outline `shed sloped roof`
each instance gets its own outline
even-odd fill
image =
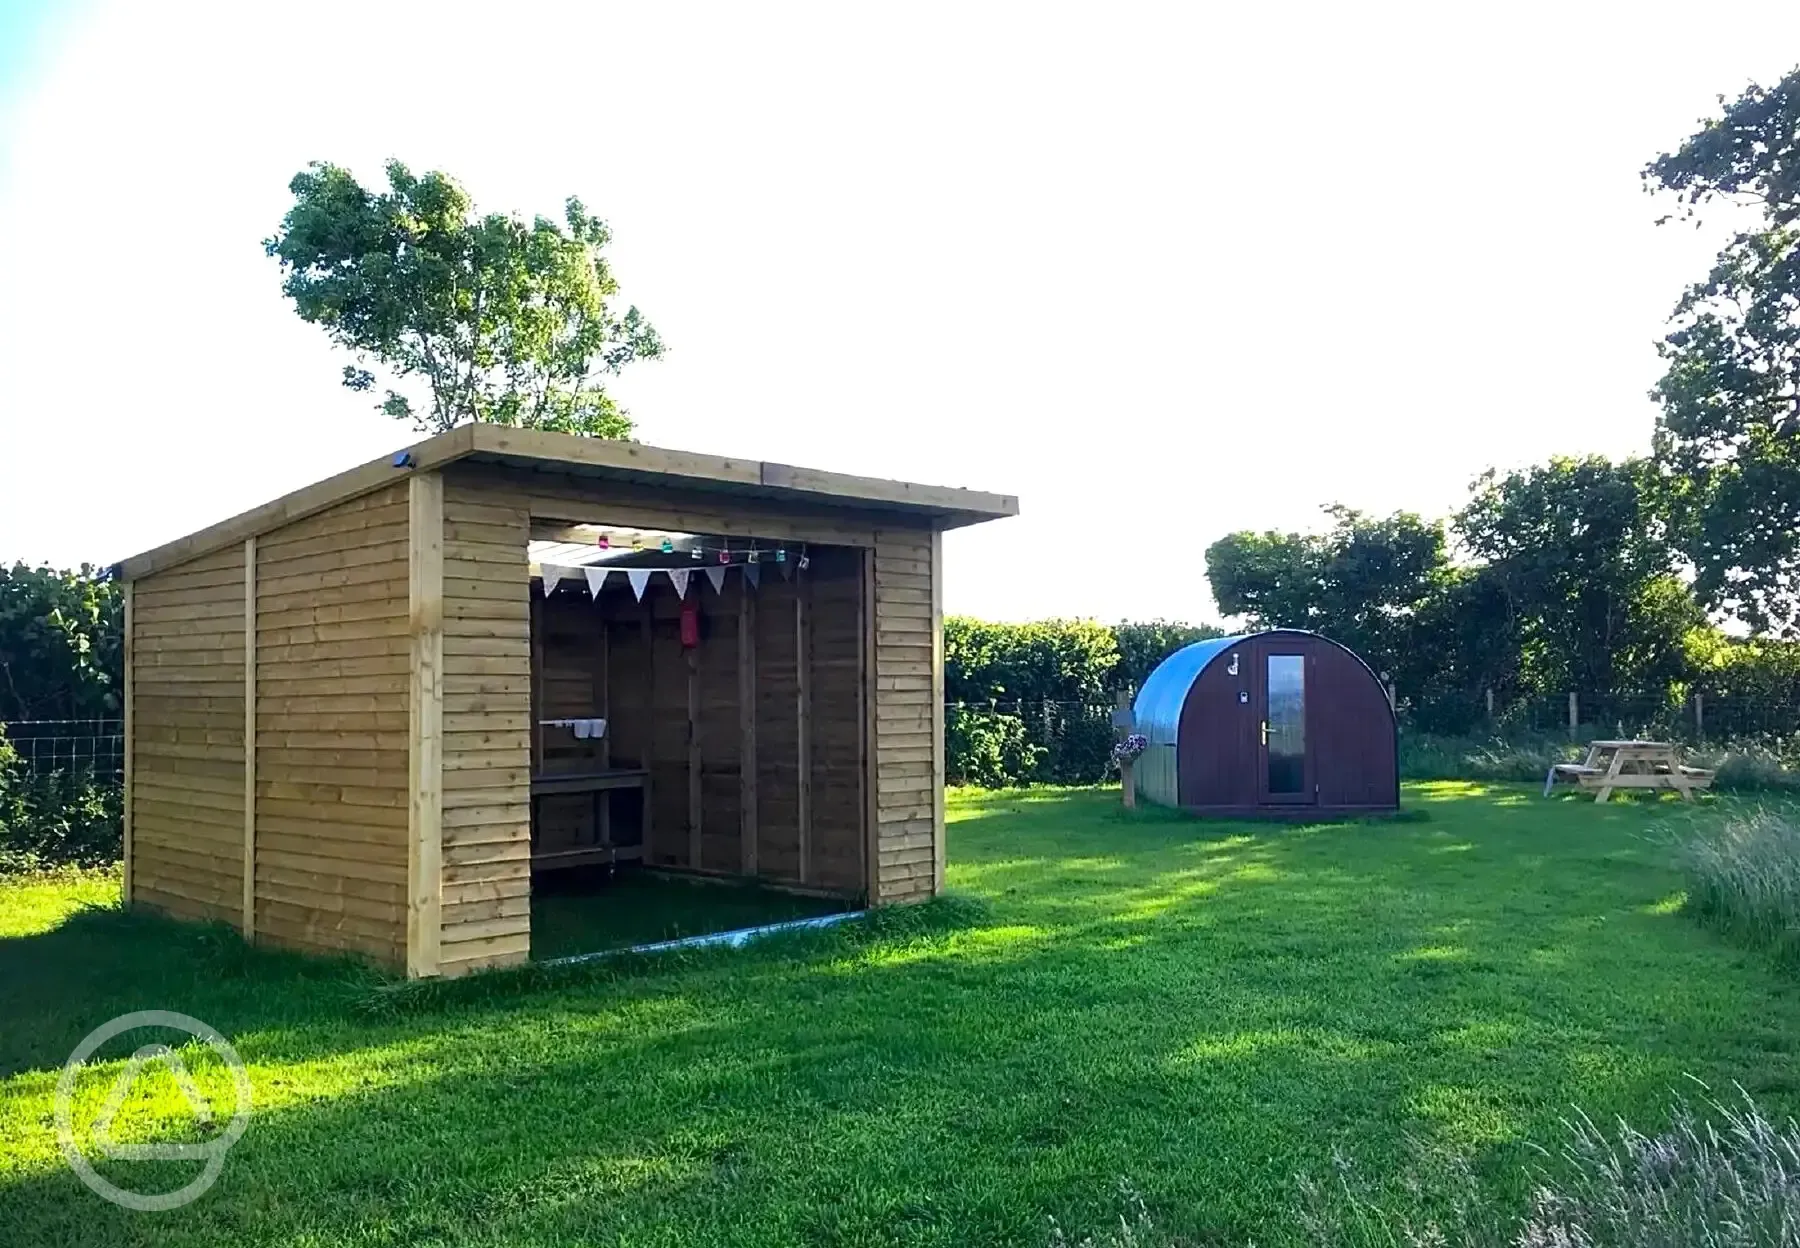
[[[274,529],[379,488],[412,471],[427,471],[465,460],[554,468],[597,478],[683,486],[743,496],[828,503],[896,513],[915,523],[950,528],[1018,514],[1018,498],[973,490],[848,475],[767,462],[705,455],[642,445],[483,424],[470,423],[302,489],[183,538],[121,561],[114,570],[121,579],[132,580]]]

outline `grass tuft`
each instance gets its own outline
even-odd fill
[[[1524,1210],[1506,1210],[1487,1196],[1468,1157],[1409,1137],[1407,1165],[1382,1186],[1371,1183],[1341,1149],[1333,1151],[1329,1176],[1301,1175],[1288,1215],[1309,1248],[1793,1248],[1800,1243],[1800,1129],[1792,1119],[1775,1120],[1740,1087],[1732,1103],[1706,1098],[1701,1109],[1678,1099],[1668,1129],[1649,1134],[1619,1119],[1610,1130],[1580,1112],[1560,1122],[1561,1141],[1536,1168],[1537,1184]],[[1077,1241],[1053,1221],[1048,1248],[1186,1248],[1194,1242],[1166,1231],[1131,1184],[1120,1181],[1121,1212],[1114,1223]]]
[[[1779,962],[1800,967],[1800,823],[1792,810],[1774,807],[1738,808],[1722,818],[1696,822],[1680,843],[1679,854],[1688,878],[1687,908],[1697,919],[1741,943],[1769,950]]]

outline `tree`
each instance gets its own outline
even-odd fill
[[[619,316],[608,303],[619,289],[603,254],[610,230],[573,197],[566,202],[563,226],[538,216],[531,224],[498,213],[474,217],[469,195],[450,177],[436,171],[417,178],[399,161],[389,161],[387,193],[370,193],[340,166],[316,162],[289,182],[295,201],[264,250],[281,263],[284,293],[304,320],[319,325],[358,362],[343,369],[344,384],[355,391],[372,390],[378,378],[366,364],[380,363],[400,382],[419,378],[430,392],[424,408],[390,387],[379,408],[432,433],[475,421],[615,438],[629,437],[631,422],[604,389],[603,380],[636,359],[658,358],[663,343],[634,305]]]
[[[1706,622],[1690,591],[1674,574],[1672,555],[1658,511],[1655,470],[1641,459],[1613,463],[1599,456],[1582,459],[1554,458],[1546,464],[1502,475],[1492,470],[1480,477],[1454,525],[1463,547],[1481,563],[1477,575],[1496,595],[1518,655],[1520,687],[1531,692],[1620,693],[1663,696],[1685,674],[1684,635]]]
[[[1677,151],[1660,156],[1643,170],[1647,188],[1676,194],[1681,206],[1667,218],[1693,219],[1703,205],[1719,201],[1758,209],[1761,227],[1734,233],[1704,280],[1690,287],[1678,303],[1659,351],[1668,367],[1651,396],[1660,404],[1654,451],[1669,480],[1675,541],[1695,569],[1695,590],[1707,605],[1736,616],[1758,631],[1800,632],[1800,197],[1800,68],[1768,90],[1753,85],[1695,133]]]

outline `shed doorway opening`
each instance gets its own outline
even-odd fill
[[[865,556],[860,548],[583,525],[565,536],[581,540],[530,543],[530,779],[532,956],[543,959],[842,911],[861,901],[867,882]]]

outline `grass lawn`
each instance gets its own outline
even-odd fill
[[[1654,1127],[1689,1074],[1725,1091],[1736,1080],[1780,1115],[1800,1111],[1800,993],[1759,955],[1731,948],[1678,913],[1680,886],[1656,840],[1688,812],[1667,803],[1539,800],[1523,786],[1409,785],[1413,820],[1292,827],[1211,824],[1118,812],[1116,794],[953,794],[949,880],[962,899],[752,949],[548,972],[399,999],[370,1015],[367,978],[343,967],[247,950],[232,937],[95,908],[105,884],[0,885],[0,1239],[15,1245],[811,1244],[1042,1245],[1049,1215],[1080,1231],[1117,1215],[1116,1179],[1127,1175],[1166,1228],[1209,1242],[1286,1244],[1295,1172],[1323,1170],[1336,1143],[1377,1174],[1398,1165],[1408,1133],[1468,1150],[1494,1200],[1522,1202],[1534,1153],[1572,1106]],[[257,1114],[213,1190],[188,1208],[160,1214],[128,1214],[89,1195],[58,1157],[50,1105],[59,1065],[88,1029],[127,1009],[178,1009],[219,1027],[250,1063]],[[194,1174],[194,1163],[102,1163],[104,1174],[172,1189]],[[156,1119],[175,1095],[158,1083],[126,1107],[122,1137]]]

